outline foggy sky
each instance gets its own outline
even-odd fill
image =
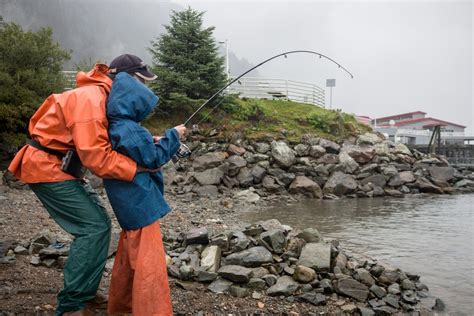
[[[473,90],[473,31],[472,18],[474,9],[471,1],[456,2],[452,1],[435,2],[431,1],[409,2],[362,1],[340,2],[300,1],[173,1],[206,12],[204,16],[205,25],[216,26],[215,34],[218,39],[229,39],[229,47],[236,55],[256,64],[268,57],[287,50],[304,49],[314,50],[330,56],[352,72],[356,76],[353,80],[329,61],[319,60],[310,55],[291,55],[286,59],[279,59],[259,68],[260,76],[282,78],[310,82],[325,88],[325,78],[336,78],[336,86],[333,91],[333,107],[340,108],[347,112],[374,117],[421,110],[436,118],[468,126],[465,133],[474,135]]]

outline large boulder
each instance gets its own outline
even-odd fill
[[[362,185],[365,185],[371,183],[376,186],[381,188],[385,187],[386,183],[386,179],[383,175],[379,174],[375,174],[373,175],[368,177],[360,181],[361,186]]]
[[[199,184],[202,185],[215,185],[220,184],[221,181],[224,176],[224,172],[219,168],[213,168],[204,171],[202,172],[196,173],[195,172],[194,177]]]
[[[330,267],[331,255],[331,247],[329,243],[307,243],[303,248],[297,264],[300,265],[311,268],[317,271],[329,271]]]
[[[253,183],[253,179],[254,179],[249,168],[245,167],[243,169],[242,167],[236,177],[240,184],[240,186],[244,187],[248,187],[252,185]]]
[[[326,151],[326,152],[334,154],[338,154],[340,149],[340,145],[332,141],[325,139],[320,139],[319,142],[319,146],[323,147]]]
[[[239,265],[247,267],[257,267],[263,264],[268,263],[273,263],[273,257],[270,251],[268,251],[265,247],[261,246],[256,246],[258,247],[253,247],[242,251],[231,254],[226,257],[226,263],[228,264]]]
[[[439,187],[433,184],[428,180],[424,178],[421,177],[417,179],[414,186],[418,188],[420,192],[431,193],[443,194],[444,193],[442,189]]]
[[[414,182],[416,180],[415,176],[412,171],[403,171],[399,173],[399,175],[400,179],[403,184],[408,183]]]
[[[353,279],[348,278],[346,279],[339,279],[334,283],[336,292],[355,299],[361,302],[365,302],[368,296],[369,292],[369,288],[365,285]]]
[[[434,166],[429,168],[428,169],[431,177],[439,181],[447,181],[447,182],[453,179],[454,178],[455,170],[453,167],[440,167]]]
[[[296,176],[295,180],[290,184],[289,188],[289,192],[293,194],[298,194],[298,193],[306,195],[317,198],[321,198],[323,194],[321,189],[319,185],[315,182],[308,178],[304,176]]]
[[[346,173],[353,174],[359,167],[358,163],[347,153],[345,152],[341,152],[339,155],[339,164],[343,166],[345,174]]]
[[[247,283],[253,275],[253,271],[250,269],[242,266],[236,265],[225,265],[227,266],[222,266],[218,271],[218,275],[225,279],[229,280],[236,283]]]
[[[347,145],[342,148],[341,152],[347,153],[347,154],[353,158],[356,162],[364,164],[370,162],[373,158],[374,157],[376,152],[374,147],[369,145],[363,145],[357,146],[351,145]]]
[[[297,290],[299,286],[298,284],[292,277],[288,276],[283,276],[279,278],[278,279],[275,285],[271,286],[267,291],[267,295],[274,296],[279,296],[281,295],[288,296],[292,294]]]
[[[343,173],[339,171],[335,171],[330,177],[326,183],[323,190],[324,193],[329,193],[334,194],[340,196],[353,192],[357,189],[358,185],[355,179],[351,176],[347,174]]]
[[[273,141],[271,144],[271,152],[274,159],[277,164],[282,167],[287,168],[288,168],[296,162],[296,157],[294,152],[285,142],[281,141]]]
[[[227,158],[228,154],[224,152],[211,152],[195,158],[192,165],[195,171],[202,171],[207,169],[216,167],[218,166]]]

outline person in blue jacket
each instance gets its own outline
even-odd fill
[[[118,63],[122,67],[115,68],[112,61],[110,68],[117,69],[107,103],[107,116],[109,124],[109,136],[113,149],[131,158],[140,165],[148,168],[153,172],[142,172],[137,174],[132,182],[104,178],[104,185],[110,202],[122,230],[113,269],[109,292],[108,313],[133,313],[133,315],[172,315],[172,309],[164,249],[158,220],[171,210],[164,197],[163,174],[158,170],[174,156],[180,146],[180,137],[184,135],[186,128],[182,125],[166,130],[164,136],[157,140],[139,123],[150,114],[158,102],[158,98],[144,83],[143,76],[135,76],[133,64],[135,60],[133,55],[125,55]]]

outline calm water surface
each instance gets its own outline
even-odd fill
[[[246,222],[275,218],[284,224],[303,229],[310,227],[316,228],[325,236],[338,239],[344,249],[364,254],[399,268],[407,272],[420,274],[422,282],[428,285],[431,295],[442,298],[447,305],[450,314],[474,315],[474,194],[467,195],[441,196],[416,196],[397,199],[390,198],[368,199],[344,199],[332,201],[316,201],[308,200],[289,205],[276,205],[264,210],[246,212],[241,215]]]

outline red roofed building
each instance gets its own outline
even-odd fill
[[[427,144],[435,126],[441,126],[442,136],[447,142],[458,142],[457,138],[464,135],[464,130],[466,126],[430,117],[426,117],[427,113],[420,111],[413,112],[405,113],[372,119],[372,125],[376,130],[388,135],[392,140],[410,144]]]

